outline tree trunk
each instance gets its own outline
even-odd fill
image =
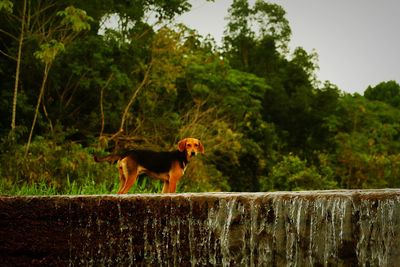
[[[12,107],[12,113],[11,130],[14,131],[16,126],[16,112],[17,100],[18,88],[20,72],[21,57],[22,51],[22,46],[24,37],[25,25],[25,20],[26,10],[27,0],[24,0],[21,27],[21,31],[19,41],[16,71],[15,80],[14,91]]]
[[[29,149],[33,134],[33,132],[36,122],[39,111],[40,104],[44,94],[46,83],[48,76],[49,71],[51,67],[51,63],[46,63],[45,66],[44,70],[44,74],[41,87],[40,92],[37,103],[35,111],[34,117],[31,128],[27,144],[25,152],[25,157],[27,157],[29,150]]]
[[[121,119],[121,123],[120,127],[119,132],[123,132],[123,130],[126,120],[129,110],[132,105],[138,94],[141,90],[146,84],[147,83],[151,68],[152,68],[152,63],[151,61],[146,71],[143,79],[139,86],[137,88],[132,96],[129,101],[124,111]]]

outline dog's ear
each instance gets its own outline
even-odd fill
[[[203,154],[204,154],[204,148],[203,144],[199,141],[199,152]]]
[[[181,153],[182,152],[186,149],[186,138],[178,142],[178,149]]]

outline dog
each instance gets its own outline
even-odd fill
[[[164,181],[162,193],[175,193],[178,182],[183,175],[189,161],[199,153],[204,154],[204,147],[198,138],[186,138],[178,142],[178,150],[174,151],[169,151],[159,152],[148,150],[131,150],[118,155],[110,155],[103,157],[94,156],[94,161],[99,162],[107,161],[113,163],[117,161],[119,172],[120,185],[117,194],[126,194],[134,184],[139,175],[144,173],[153,178]]]

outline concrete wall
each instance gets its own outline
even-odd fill
[[[396,266],[400,261],[400,190],[370,190],[366,191],[322,191],[300,192],[182,194],[162,195],[127,195],[27,197],[0,197],[0,266],[217,266]]]

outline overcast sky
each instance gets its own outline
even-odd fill
[[[318,54],[320,70],[317,74],[321,81],[328,80],[337,85],[341,90],[352,93],[357,92],[362,94],[369,85],[373,86],[383,81],[395,80],[400,84],[400,0],[273,0],[272,2],[279,4],[286,10],[288,19],[292,30],[292,36],[290,46],[294,48],[300,46],[309,52],[314,48]],[[214,4],[202,0],[192,0],[192,11],[181,16],[178,20],[195,29],[202,35],[211,34],[220,43],[226,24],[227,11],[233,0],[215,0]],[[250,0],[253,4],[255,0]]]

